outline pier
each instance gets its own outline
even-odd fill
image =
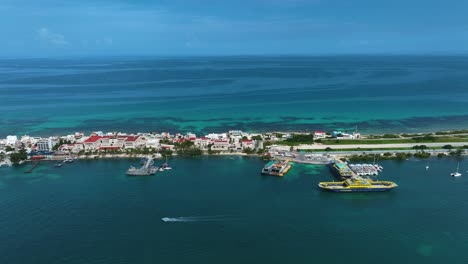
[[[23,173],[30,173],[39,165],[39,161],[35,161],[37,162],[34,162],[30,168]]]

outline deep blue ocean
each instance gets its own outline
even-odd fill
[[[343,56],[303,57],[278,56],[274,57],[195,57],[151,58],[147,57],[43,59],[0,60],[0,85],[1,103],[0,136],[11,134],[51,135],[78,131],[89,132],[99,130],[136,132],[165,131],[192,132],[225,131],[231,129],[240,129],[248,131],[289,130],[311,131],[315,129],[335,129],[354,130],[356,125],[361,132],[369,133],[386,132],[417,132],[468,127],[468,57],[458,56]]]
[[[138,160],[80,160],[57,169],[52,163],[42,163],[30,174],[23,173],[30,165],[0,169],[0,264],[105,264],[202,263],[279,263],[328,263],[391,264],[395,263],[432,264],[468,264],[468,182],[466,161],[461,161],[460,168],[464,175],[455,179],[448,175],[457,167],[457,160],[451,158],[433,159],[428,162],[416,160],[402,161],[383,161],[384,172],[377,178],[394,181],[400,186],[387,193],[338,194],[319,191],[317,182],[334,180],[326,166],[295,165],[285,177],[261,176],[260,171],[264,163],[258,158],[226,157],[204,157],[197,159],[170,159],[173,170],[146,177],[127,177],[124,173],[128,166],[138,164]],[[431,167],[425,171],[426,163]]]

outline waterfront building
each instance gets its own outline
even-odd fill
[[[100,145],[100,141],[101,137],[96,135],[92,135],[85,140],[83,142],[85,149],[86,150],[97,150]]]
[[[207,135],[206,136],[206,137],[212,140],[224,140],[228,139],[228,137],[227,133],[218,134],[216,133],[211,133]]]
[[[36,145],[36,149],[37,151],[48,152],[53,151],[53,147],[56,143],[56,141],[51,137],[50,137],[46,139],[41,139],[37,141]]]
[[[76,154],[77,153],[81,151],[81,150],[85,150],[84,145],[83,143],[77,143],[75,144],[64,144],[62,145],[58,148],[59,152],[74,153]]]
[[[14,146],[18,140],[17,136],[11,135],[10,135],[6,137],[6,144],[4,145],[10,146]]]
[[[126,137],[124,143],[125,148],[141,148],[146,146],[146,141],[144,137],[139,135],[135,136],[131,135]]]
[[[211,149],[213,150],[220,151],[225,151],[229,150],[230,145],[228,140],[213,140]]]
[[[167,149],[173,151],[175,148],[175,146],[170,144],[162,144],[159,146],[163,149]]]
[[[242,149],[248,149],[246,148],[253,149],[255,148],[255,141],[253,140],[242,140]]]
[[[243,132],[240,130],[230,130],[229,133],[230,136],[238,137],[242,137],[243,136]]]
[[[145,140],[145,147],[153,149],[158,149],[159,147],[159,139],[152,138]]]
[[[326,138],[326,132],[322,131],[315,131],[314,134],[313,138],[314,140]]]

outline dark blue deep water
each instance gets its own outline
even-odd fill
[[[237,129],[252,131],[278,130],[353,129],[357,126],[361,132],[414,132],[468,127],[468,57],[446,56],[351,56],[325,57],[286,57],[217,57],[66,59],[44,59],[0,60],[0,85],[1,103],[0,136],[11,134],[24,134],[45,135],[79,131],[89,132],[97,130],[112,131],[121,130],[130,132],[163,131],[193,132],[222,131]]]
[[[226,157],[204,157],[199,159],[174,159],[169,161],[174,169],[148,177],[126,177],[123,171],[138,160],[114,160],[78,161],[60,168],[53,167],[53,163],[43,163],[31,174],[22,173],[31,165],[0,169],[0,263],[5,264],[59,264],[136,263],[326,263],[468,263],[468,177],[453,178],[448,174],[456,168],[457,161],[453,159],[431,160],[429,172],[425,170],[426,161],[411,160],[402,162],[383,161],[384,171],[378,178],[396,181],[400,187],[386,193],[340,194],[321,192],[317,187],[318,181],[329,181],[333,179],[325,166],[294,165],[292,171],[282,178],[259,175],[263,162],[256,158]],[[459,166],[465,175],[468,166],[463,160]],[[177,222],[162,222],[165,216]]]

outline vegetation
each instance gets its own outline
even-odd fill
[[[456,151],[450,151],[449,155],[453,156],[457,156],[458,157],[462,156],[465,152],[463,149],[459,148],[459,149],[454,150]]]
[[[255,135],[257,136],[252,136],[252,140],[263,140],[262,136],[260,135]]]
[[[385,134],[381,137],[384,138],[400,138],[400,136],[395,134]]]
[[[53,146],[52,150],[56,151],[56,149],[57,151],[59,147],[64,144],[69,144],[73,143],[69,140],[67,140],[60,138],[58,142]]]
[[[247,154],[255,154],[255,150],[250,148],[245,148],[244,150],[243,148],[243,152]]]
[[[411,158],[411,153],[396,153],[395,158],[398,160],[405,160],[409,158],[410,156]]]
[[[425,159],[430,157],[430,153],[422,151],[416,153],[415,152],[414,157],[421,159]]]
[[[173,152],[172,150],[164,148],[163,148],[159,150],[159,153],[163,156],[165,157],[170,156],[168,157],[172,156]]]
[[[283,141],[284,142],[288,145],[294,146],[292,145],[306,144],[310,144],[314,143],[314,138],[313,134],[293,134],[291,137]]]
[[[442,131],[434,133],[437,135],[443,135],[464,134],[468,133],[468,129],[464,129],[462,130],[446,131]]]
[[[14,151],[14,148],[10,146],[6,146],[5,149],[6,152],[9,152]]]
[[[412,147],[413,149],[422,150],[427,149],[427,146],[425,145],[416,145]]]
[[[16,163],[20,162],[18,161],[26,160],[27,158],[26,150],[23,149],[19,151],[11,154],[10,157],[11,162]]]
[[[160,140],[160,144],[171,144],[172,142],[167,138],[162,139]]]

